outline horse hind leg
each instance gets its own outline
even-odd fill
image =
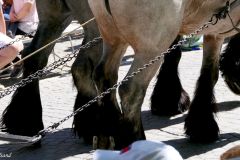
[[[72,66],[71,71],[73,78],[74,83],[78,91],[77,96],[75,101],[74,110],[75,112],[80,107],[88,102],[97,96],[97,91],[92,77],[94,69],[99,61],[102,51],[102,40],[92,47],[86,50],[80,50],[78,55]],[[83,137],[86,143],[91,143],[96,131],[94,126],[97,120],[96,119],[99,107],[96,102],[76,115],[74,116],[73,125],[74,131],[79,137]],[[86,43],[94,38],[99,36],[99,32],[96,24],[89,24],[84,31],[84,39],[82,45],[86,44]]]
[[[239,52],[240,48],[239,42],[240,44],[240,33],[239,33],[232,37],[231,38],[225,50],[220,56],[220,70],[223,78],[230,90],[234,93],[238,95],[240,95],[240,56]]]
[[[180,47],[177,47],[177,48],[164,56],[164,61],[160,69],[157,77],[157,81],[152,94],[151,99],[151,110],[153,114],[158,115],[169,115],[169,116],[178,114],[182,113],[187,110],[190,104],[190,100],[189,96],[182,86],[178,75],[178,66],[181,56],[181,51]],[[180,37],[177,37],[174,43],[172,44],[176,44],[179,41]]]
[[[204,35],[203,61],[200,76],[198,80],[194,98],[190,106],[188,114],[185,120],[185,133],[189,136],[191,141],[198,142],[211,142],[217,140],[219,135],[219,129],[217,123],[214,118],[214,114],[217,108],[214,95],[214,87],[218,79],[218,64],[219,54],[222,45],[223,39],[210,35]]]
[[[97,128],[96,136],[98,137],[98,141],[100,141],[96,143],[102,145],[97,148],[109,148],[109,145],[113,145],[109,141],[110,137],[114,137],[115,148],[119,149],[123,147],[121,141],[118,140],[121,135],[119,128],[120,129],[121,112],[116,98],[116,90],[112,90],[110,94],[105,95],[99,103],[100,104],[96,122],[94,126]],[[105,91],[109,88],[113,87],[113,85],[117,83],[118,77],[118,71],[121,59],[127,48],[127,44],[123,42],[119,42],[111,45],[105,42],[104,43],[104,51],[101,60],[96,68],[94,72],[94,80],[96,84],[99,94]]]
[[[32,136],[36,135],[39,131],[43,129],[42,112],[42,107],[40,98],[39,87],[39,80],[32,80],[34,81],[22,87],[17,89],[14,94],[10,103],[4,111],[2,115],[1,122],[1,127],[7,132],[13,134],[28,136]],[[24,58],[25,57],[37,49],[41,47],[60,36],[62,32],[70,23],[72,19],[71,17],[59,16],[64,19],[51,21],[51,18],[46,16],[40,16],[40,19],[44,17],[49,18],[40,23],[37,31],[29,47],[25,49],[22,54]],[[54,46],[55,45],[51,45],[51,46],[43,50],[39,53],[33,56],[29,60],[24,61],[23,70],[23,78],[25,78],[29,75],[46,66],[47,64],[48,58]],[[54,32],[51,31],[54,30]]]

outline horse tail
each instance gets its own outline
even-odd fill
[[[239,33],[232,37],[231,38],[226,48],[220,56],[219,68],[221,72],[223,78],[227,85],[230,89],[233,92],[238,95],[240,95],[240,52],[240,33]]]

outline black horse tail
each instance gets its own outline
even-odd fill
[[[232,37],[231,38],[226,48],[220,56],[219,68],[221,72],[223,78],[227,85],[230,89],[233,92],[238,95],[240,95],[240,33],[239,33]]]

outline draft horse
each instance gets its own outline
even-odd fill
[[[65,28],[70,24],[73,19],[78,20],[81,25],[83,23],[94,17],[89,7],[87,0],[36,0],[39,18],[40,22],[36,33],[29,47],[28,47],[22,52],[23,58],[34,51],[54,40],[59,37],[60,37]],[[41,130],[44,128],[42,117],[42,109],[39,90],[39,80],[37,79],[23,87],[17,89],[12,98],[11,102],[4,111],[1,120],[1,128],[5,131],[12,134],[28,136],[34,136]],[[96,89],[92,80],[92,73],[100,57],[100,53],[102,52],[102,41],[88,50],[81,50],[72,66],[71,70],[73,77],[74,83],[77,88],[78,92],[75,103],[74,110],[75,110],[90,100],[97,95]],[[95,135],[94,131],[98,125],[94,115],[91,111],[96,111],[95,106],[93,105],[74,117],[74,123],[73,121],[74,130],[79,136],[83,136],[86,141],[92,141],[92,136]],[[54,44],[39,53],[24,61],[23,72],[23,78],[24,78],[37,71],[43,68],[47,65],[48,58],[54,46]],[[82,44],[84,44],[96,37],[99,37],[99,33],[96,22],[92,22],[83,27],[84,31],[84,38]]]
[[[99,54],[102,50],[102,44],[100,43],[90,50],[81,50],[78,56],[72,67],[72,71],[74,82],[78,89],[78,93],[74,108],[74,110],[94,97],[99,93],[112,86],[117,81],[117,72],[126,47],[130,44],[134,49],[136,55],[132,66],[128,74],[152,58],[166,49],[172,42],[177,34],[186,34],[191,32],[210,18],[212,13],[215,13],[223,7],[226,0],[220,4],[215,5],[215,1],[206,3],[200,2],[195,6],[188,1],[174,2],[169,3],[166,1],[154,2],[142,2],[134,6],[134,10],[124,13],[124,17],[118,17],[125,9],[122,3],[118,9],[116,1],[97,1],[97,3],[89,0],[98,22],[101,33],[104,39],[103,54]],[[104,138],[113,136],[117,147],[120,148],[127,145],[133,141],[145,138],[140,115],[140,108],[149,82],[160,65],[156,63],[153,67],[143,71],[143,75],[138,75],[127,83],[125,83],[119,88],[119,92],[121,101],[121,108],[119,107],[115,96],[116,92],[113,92],[102,100],[88,108],[76,116],[73,123],[74,131],[87,142],[91,142],[93,136],[98,135],[98,147],[110,145],[111,138]],[[205,36],[204,41],[204,58],[201,73],[196,91],[195,102],[191,104],[189,114],[186,120],[186,130],[191,139],[211,141],[216,139],[219,131],[213,115],[215,105],[213,93],[213,88],[217,80],[218,56],[223,39],[228,36],[235,34],[234,30],[228,33],[222,34],[230,28],[229,19],[204,31]],[[36,35],[29,47],[24,50],[22,54],[25,56],[40,47],[61,35],[62,32],[75,17],[81,24],[93,16],[86,1],[78,1],[74,0],[62,1],[37,1],[37,6],[39,14],[40,22]],[[34,82],[18,89],[14,94],[11,102],[4,112],[1,120],[3,128],[9,133],[22,135],[33,136],[43,129],[42,112],[39,89],[39,81],[35,80]],[[46,66],[48,57],[54,45],[31,58],[24,63],[24,71],[23,78]],[[185,100],[180,102],[178,106],[171,111],[159,111],[165,114],[175,114],[186,110],[190,99],[180,85],[180,92],[172,96],[175,99],[179,99],[179,94]],[[83,44],[95,37],[100,36],[95,23],[83,27],[85,34]],[[237,12],[238,7],[231,11],[231,16],[236,24],[239,19]],[[176,13],[171,13],[163,8],[172,6],[176,9]],[[142,13],[133,15],[128,12],[137,13],[143,7],[145,3],[149,6],[144,9]],[[196,114],[198,113],[205,115],[204,121]],[[144,23],[150,20],[154,20],[148,26]],[[170,70],[169,73],[176,73],[176,70]],[[134,4],[133,0],[125,3]],[[198,22],[194,21],[195,15],[198,19]],[[167,17],[173,16],[174,21]],[[204,139],[204,138],[209,134],[210,138]],[[153,17],[145,21],[146,17]],[[205,95],[205,91],[212,91]],[[157,12],[169,13],[170,14],[162,14]],[[209,11],[205,11],[207,5]],[[204,106],[203,110],[198,106]],[[199,128],[194,127],[195,123]],[[169,15],[164,17],[160,17],[163,15]],[[209,88],[204,88],[206,84]],[[210,97],[205,99],[210,93]],[[198,105],[198,101],[203,102]],[[157,108],[153,112],[158,112]],[[167,6],[162,5],[166,2]]]
[[[216,110],[216,106],[213,89],[218,79],[219,55],[224,39],[237,33],[233,28],[233,24],[238,26],[240,19],[239,11],[240,11],[239,1],[230,0],[215,0],[209,1],[199,0],[195,1],[191,0],[182,0],[178,1],[170,0],[158,0],[150,1],[140,0],[136,1],[132,0],[125,1],[113,0],[88,0],[92,11],[96,19],[103,41],[103,54],[94,74],[95,81],[100,93],[117,82],[119,65],[122,57],[128,45],[131,45],[135,53],[133,62],[127,76],[167,49],[178,35],[188,35],[196,30],[211,19],[213,14],[216,14],[223,10],[229,2],[230,6],[229,16],[214,25],[210,25],[199,34],[204,34],[202,65],[195,92],[195,95],[191,103],[188,114],[185,120],[185,131],[192,141],[207,142],[215,141],[219,136],[219,129],[214,117]],[[143,71],[127,82],[123,83],[119,88],[120,104],[118,104],[115,91],[102,100],[102,105],[109,110],[114,110],[108,118],[108,121],[115,122],[115,126],[110,126],[111,130],[103,135],[100,135],[99,141],[101,141],[102,137],[112,135],[117,145],[125,146],[136,140],[145,139],[145,136],[141,120],[141,106],[149,83],[152,78],[158,69],[160,61]],[[108,122],[103,127],[108,128]],[[169,72],[174,72],[170,69]],[[187,97],[185,99],[187,104]]]
[[[43,0],[41,2],[37,0],[37,6],[40,23],[37,31],[30,45],[22,52],[23,58],[37,49],[47,44],[60,36],[63,31],[70,23],[73,19],[77,19],[81,23],[85,22],[93,17],[87,2],[87,0],[78,1],[74,0],[62,1],[55,0],[51,1]],[[5,131],[12,134],[30,136],[36,135],[44,126],[42,119],[42,109],[39,88],[39,81],[38,79],[23,87],[18,89],[14,94],[10,103],[4,111],[1,120],[1,128]],[[81,106],[86,103],[97,95],[97,91],[92,77],[94,69],[98,62],[102,51],[102,44],[100,41],[99,44],[88,50],[81,50],[71,69],[75,86],[77,87],[78,92],[74,106],[74,110],[78,109]],[[93,136],[110,133],[115,124],[118,119],[112,122],[107,120],[113,110],[103,107],[99,109],[98,104],[94,104],[74,117],[73,125],[75,133],[77,133],[79,137],[83,137],[86,142],[91,143]],[[24,69],[23,78],[24,78],[41,69],[47,65],[48,58],[54,46],[54,44],[39,53],[24,62],[23,71]],[[84,27],[84,39],[82,45],[99,35],[96,23],[92,22]],[[101,127],[102,123],[111,127],[106,130]],[[99,143],[96,147],[102,147]]]
[[[81,23],[85,22],[93,17],[87,2],[87,0],[77,1],[76,0],[60,1],[55,0],[53,1],[42,0],[41,2],[37,0],[37,6],[40,23],[36,33],[30,45],[22,53],[23,57],[27,56],[34,51],[59,37],[63,31],[70,23],[73,19],[77,19]],[[42,109],[39,88],[39,81],[38,79],[23,87],[18,89],[14,94],[10,103],[4,111],[1,120],[1,129],[12,134],[30,136],[36,135],[36,134],[45,127],[42,120]],[[94,69],[98,62],[102,51],[102,44],[100,41],[99,44],[88,50],[81,50],[71,69],[74,83],[78,91],[74,107],[74,111],[97,95],[97,94],[92,77]],[[83,137],[86,142],[91,143],[93,136],[109,133],[117,122],[116,121],[110,122],[108,120],[109,115],[111,116],[112,110],[107,108],[99,108],[98,104],[94,104],[74,117],[73,125],[75,133],[77,133],[79,137]],[[48,58],[54,46],[54,44],[39,53],[24,62],[23,71],[23,78],[25,78],[36,71],[41,69],[47,65]],[[84,31],[84,39],[82,45],[100,35],[99,34],[96,23],[91,21],[91,23],[83,27]],[[102,123],[111,127],[106,130],[101,127]],[[102,147],[99,143],[96,147]]]

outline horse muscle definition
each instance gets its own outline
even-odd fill
[[[170,0],[155,0],[151,1],[139,0],[118,1],[120,0],[88,0],[93,13],[95,17],[101,34],[103,38],[103,54],[94,76],[99,92],[103,91],[117,82],[117,75],[119,64],[127,46],[131,45],[135,53],[134,60],[127,75],[131,74],[134,71],[145,64],[150,60],[167,49],[178,35],[188,34],[193,32],[205,23],[211,19],[212,15],[217,13],[225,7],[228,0],[214,0],[210,1],[204,0],[182,0],[178,1]],[[202,67],[196,88],[195,95],[190,105],[188,114],[185,120],[185,127],[186,133],[192,141],[209,142],[216,140],[219,135],[219,129],[214,117],[216,110],[216,104],[213,91],[218,78],[219,55],[224,39],[237,33],[232,24],[238,25],[240,20],[240,6],[231,7],[229,15],[224,20],[220,20],[215,26],[211,25],[199,34],[204,34]],[[141,106],[149,83],[159,67],[160,62],[155,64],[119,87],[119,93],[121,102],[119,107],[116,99],[115,92],[103,99],[102,104],[106,110],[112,110],[111,114],[106,113],[105,118],[108,114],[108,121],[116,122],[114,126],[104,122],[102,127],[106,132],[103,136],[113,136],[117,146],[125,146],[136,140],[145,139],[145,136],[141,120]],[[186,110],[185,105],[189,104],[189,99],[180,85],[178,96],[183,94],[184,102],[180,108],[180,112]],[[179,112],[179,107],[178,110],[174,109],[174,112]],[[157,108],[153,112],[158,113]],[[111,128],[109,133],[107,127]],[[176,70],[169,70],[176,73]],[[232,4],[233,0],[228,1]],[[170,112],[167,109],[166,113]],[[230,16],[232,20],[231,24]]]

